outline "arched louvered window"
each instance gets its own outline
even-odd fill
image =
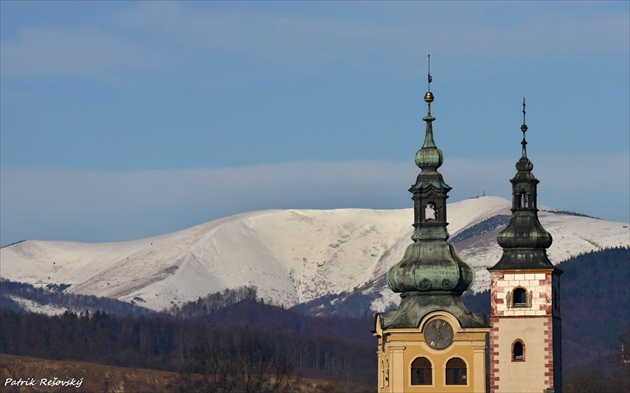
[[[446,367],[446,385],[467,385],[467,370],[466,363],[462,359],[458,358],[452,358],[447,362]]]
[[[420,357],[415,359],[412,363],[411,368],[411,385],[432,385],[432,367],[431,363],[426,357]]]

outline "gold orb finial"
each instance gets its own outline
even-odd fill
[[[425,102],[430,103],[432,103],[434,101],[434,97],[433,93],[429,91],[429,92],[426,93],[424,97]]]

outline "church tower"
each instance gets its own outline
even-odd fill
[[[562,389],[561,371],[561,325],[559,299],[560,270],[554,267],[547,257],[546,250],[552,243],[552,237],[540,224],[537,214],[537,180],[532,173],[533,165],[527,156],[525,134],[528,128],[525,122],[525,100],[523,100],[522,155],[516,165],[517,173],[512,180],[512,215],[509,224],[498,236],[498,242],[504,251],[498,263],[489,269],[491,276],[491,319],[490,348],[490,393],[533,392],[561,393]]]
[[[451,189],[444,181],[437,169],[443,164],[443,153],[435,144],[432,124],[435,119],[431,114],[431,107],[434,97],[430,90],[431,77],[429,72],[429,89],[424,98],[428,106],[424,144],[416,155],[415,161],[421,172],[410,189],[414,203],[413,243],[408,246],[401,261],[394,265],[387,273],[387,285],[393,291],[401,294],[401,303],[395,311],[376,314],[374,335],[378,338],[378,392],[441,392],[486,392],[486,338],[489,328],[483,315],[470,313],[460,299],[461,295],[474,281],[474,269],[459,257],[454,246],[448,242],[446,204],[447,194]]]

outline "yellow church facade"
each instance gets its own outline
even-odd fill
[[[412,392],[486,392],[486,338],[489,328],[462,328],[457,319],[448,313],[439,311],[427,315],[423,323],[417,328],[382,330],[380,326],[381,322],[377,316],[375,334],[378,340],[378,392],[387,393]],[[431,336],[435,336],[435,326],[443,325],[445,321],[452,330],[452,340],[446,339],[445,348],[437,348]]]

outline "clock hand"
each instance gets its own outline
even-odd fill
[[[436,330],[437,334],[437,338],[440,342],[442,340],[441,331],[441,330],[439,326],[439,321],[436,321],[435,325],[434,323],[434,327]]]

